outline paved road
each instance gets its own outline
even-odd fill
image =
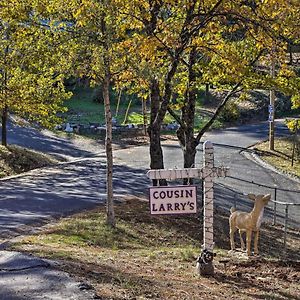
[[[94,290],[84,282],[77,282],[66,273],[56,270],[52,262],[33,257],[29,255],[25,255],[17,252],[5,251],[0,251],[0,300],[38,300],[42,299],[61,300],[82,300],[101,299],[96,296]]]
[[[8,144],[15,144],[33,149],[42,152],[50,154],[56,157],[60,160],[65,160],[69,161],[80,158],[85,157],[93,156],[97,153],[104,153],[104,149],[103,145],[93,140],[84,138],[74,138],[72,135],[68,136],[64,134],[57,135],[52,132],[48,130],[37,130],[30,127],[23,127],[11,122],[8,125]]]
[[[91,208],[104,202],[105,196],[105,163],[102,155],[94,158],[81,159],[73,162],[66,163],[53,167],[36,170],[30,172],[23,176],[1,181],[0,212],[0,238],[19,235],[19,234],[28,230],[28,225],[33,223],[40,224],[47,222],[51,218],[65,215],[85,209]],[[145,171],[131,167],[123,166],[115,166],[114,171],[115,179],[114,184],[116,188],[115,192],[116,196],[129,194],[144,195],[146,180],[145,175]]]
[[[27,128],[14,127],[14,141],[21,145],[52,154],[71,159],[74,153],[73,160],[53,167],[33,171],[24,176],[1,181],[0,208],[0,238],[16,235],[27,230],[30,223],[43,223],[53,217],[64,215],[103,203],[105,198],[105,155],[103,146],[93,141],[89,144],[79,139],[66,139]],[[215,151],[216,165],[223,165],[229,167],[231,178],[219,179],[216,188],[216,203],[228,209],[233,203],[235,193],[231,192],[228,187],[243,193],[273,193],[274,191],[248,183],[252,181],[270,186],[292,190],[300,190],[300,184],[265,168],[250,160],[240,153],[241,149],[262,140],[267,138],[268,131],[266,123],[229,128],[225,130],[210,132],[202,140],[210,139],[215,145]],[[145,174],[149,164],[148,146],[142,146],[115,151],[114,187],[116,195],[124,195],[131,194],[138,195],[147,194],[147,188],[150,183]],[[166,168],[182,167],[182,152],[177,142],[164,142],[163,146]],[[292,202],[300,202],[299,194],[277,191],[277,200]],[[202,165],[202,150],[200,145],[197,153],[196,162],[197,167]],[[279,122],[276,129],[281,135],[287,129]],[[238,203],[245,204],[245,197],[235,194],[240,198]],[[293,210],[294,216],[300,219],[299,210]],[[27,133],[31,136],[26,138]]]
[[[222,179],[217,180],[216,197],[216,203],[227,208],[233,203],[234,195],[240,198],[239,200],[244,205],[244,197],[237,193],[233,193],[224,187],[230,188],[242,193],[271,193],[274,200],[274,189],[263,188],[251,183],[252,181],[256,183],[278,188],[277,193],[277,200],[282,201],[296,203],[300,202],[300,194],[280,190],[280,188],[287,190],[296,190],[300,191],[300,185],[299,183],[266,168],[246,158],[244,149],[249,146],[254,144],[259,141],[266,140],[268,136],[268,127],[266,122],[257,124],[234,127],[223,130],[210,132],[205,135],[202,140],[209,140],[213,142],[215,149],[215,165],[223,165],[230,168],[230,178]],[[147,166],[149,162],[148,157],[148,147],[138,147],[119,151],[115,154],[117,162],[124,165],[142,167]],[[177,142],[164,142],[163,147],[166,168],[179,168],[183,166],[182,157],[182,152]],[[287,129],[281,121],[277,121],[276,130],[277,136],[287,134]],[[202,145],[198,146],[196,158],[196,167],[202,167]],[[299,209],[289,209],[295,218],[300,219],[300,213]],[[282,206],[278,209],[283,212],[284,207]]]
[[[66,215],[85,209],[93,207],[104,202],[105,196],[105,156],[103,146],[95,142],[87,143],[82,139],[77,139],[58,137],[47,131],[42,132],[13,125],[9,130],[9,142],[14,143],[47,153],[69,161],[53,167],[36,170],[17,177],[1,180],[0,185],[0,239],[6,239],[27,232],[34,225],[38,226],[57,216]],[[300,185],[280,175],[264,168],[247,159],[240,153],[241,147],[246,147],[267,137],[267,124],[260,124],[230,128],[225,130],[212,132],[206,135],[203,140],[211,140],[215,145],[216,166],[222,164],[230,168],[232,178],[218,180],[215,194],[216,204],[228,208],[232,206],[235,194],[230,189],[246,192],[264,193],[269,191],[243,181],[254,181],[269,185],[275,185],[288,189],[300,189]],[[29,299],[93,299],[93,292],[82,289],[82,285],[71,278],[66,274],[57,271],[46,262],[27,256],[21,256],[17,253],[0,251],[0,299],[8,300]],[[114,187],[116,195],[145,195],[150,182],[145,175],[149,165],[148,146],[144,146],[115,151]],[[163,147],[167,168],[182,167],[182,156],[180,147],[174,142],[164,142]],[[299,201],[297,194],[278,193],[280,200]],[[202,165],[202,150],[199,146],[196,161],[196,165]],[[239,196],[238,206],[249,206],[249,202],[245,202],[245,197]],[[280,125],[276,129],[281,133],[286,130]]]
[[[9,141],[30,148],[54,155],[68,162],[52,167],[34,170],[16,177],[0,180],[0,250],[5,248],[7,242],[1,242],[24,233],[28,233],[31,229],[49,221],[53,218],[94,207],[104,202],[105,196],[105,158],[103,145],[93,142],[87,145],[84,139],[66,139],[58,137],[47,131],[40,132],[29,128],[22,128],[14,125],[9,132],[14,131],[13,140],[10,135]],[[79,300],[99,299],[95,294],[94,290],[83,282],[78,282],[65,273],[58,270],[48,262],[31,256],[2,250],[0,254],[0,300],[68,299]],[[127,194],[131,191],[137,195],[144,194],[145,174],[144,170],[122,166],[116,166],[114,172],[116,178],[114,183],[117,188],[116,196]]]

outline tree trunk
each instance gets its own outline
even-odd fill
[[[150,160],[151,158],[150,167],[152,169],[164,169],[163,154],[161,144],[160,136],[161,132],[160,133],[160,128],[155,128],[150,125],[148,128],[148,132],[150,139]],[[157,186],[158,184],[162,186],[167,185],[167,181],[164,179],[160,179],[158,180],[153,180],[153,186]]]
[[[207,103],[205,104],[209,103],[210,94],[209,87],[210,89],[210,85],[211,84],[207,83],[205,85],[205,92],[204,103]]]
[[[107,199],[106,203],[107,217],[106,221],[109,226],[115,227],[114,200],[113,202],[113,163],[112,140],[112,118],[110,104],[109,92],[110,80],[109,76],[106,75],[104,80],[103,89],[103,94],[105,110],[106,128],[106,138],[105,143],[106,151],[107,165],[106,172],[107,170],[106,177],[106,183]]]
[[[124,125],[127,124],[128,117],[129,111],[131,107],[132,101],[132,99],[130,99],[130,100],[127,107],[125,114],[125,116],[123,122]]]
[[[195,106],[196,104],[196,89],[195,84],[196,78],[196,74],[194,70],[194,66],[196,62],[196,57],[197,53],[195,48],[193,48],[190,53],[189,60],[188,80],[188,84],[185,96],[185,102],[181,112],[181,121],[182,126],[177,130],[177,136],[179,140],[182,147],[183,152],[184,164],[184,168],[190,168],[195,167],[195,163],[196,149],[199,143],[197,143],[194,137]],[[193,179],[184,179],[183,184],[192,184]]]
[[[2,145],[6,147],[7,147],[7,127],[8,111],[8,107],[5,105],[2,111]]]
[[[122,87],[119,91],[117,103],[115,115],[116,118],[118,116],[119,108],[122,96]]]
[[[109,41],[107,36],[105,18],[103,17],[101,25],[102,25],[102,31],[105,37],[105,46],[103,58],[104,66],[103,94],[105,112],[106,128],[106,137],[105,141],[106,155],[107,164],[106,173],[106,190],[107,194],[106,205],[106,211],[107,215],[106,222],[110,227],[115,227],[115,215],[114,211],[113,190],[113,162],[112,139],[112,116],[111,109],[109,92],[111,75],[110,71],[109,48]]]
[[[194,137],[194,134],[188,131],[183,130],[181,127],[177,130],[177,136],[182,148],[183,154],[184,164],[184,168],[191,168],[195,167],[195,160],[197,151],[196,149],[199,143],[197,143]],[[183,184],[185,185],[194,183],[192,178],[186,178],[188,179],[183,179]]]
[[[160,124],[155,124],[154,122],[160,108],[160,103],[159,84],[157,80],[153,80],[151,84],[150,91],[151,92],[150,97],[151,112],[150,117],[150,124],[148,128],[148,133],[150,140],[150,169],[164,169],[163,153],[161,145],[160,135],[161,133],[161,129]],[[165,179],[160,180],[153,180],[153,186],[162,185],[168,185]]]
[[[151,169],[155,169],[164,168],[163,158],[163,154],[160,141],[160,136],[161,126],[169,106],[170,101],[172,93],[172,79],[173,79],[179,63],[180,50],[175,56],[173,60],[169,70],[165,78],[164,83],[164,93],[163,97],[160,96],[159,83],[156,79],[152,80],[150,89],[151,93],[151,104],[150,125],[148,129],[148,133],[150,138],[150,149]],[[160,185],[167,185],[167,181],[164,179],[160,179],[159,182]],[[153,185],[157,185],[157,180],[153,180]]]

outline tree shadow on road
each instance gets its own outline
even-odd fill
[[[67,164],[59,165],[54,167],[36,170],[23,176],[3,181],[0,189],[1,193],[0,200],[0,237],[6,238],[28,232],[30,228],[48,222],[52,219],[72,214],[79,211],[92,208],[98,205],[106,203],[106,188],[105,184],[106,180],[106,166],[98,159],[88,159]],[[128,195],[145,195],[150,182],[146,176],[146,170],[140,169],[136,169],[124,166],[114,166],[114,190],[115,194]]]

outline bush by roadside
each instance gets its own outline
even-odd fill
[[[276,138],[274,145],[275,150],[273,151],[269,150],[269,142],[267,141],[256,145],[254,149],[259,151],[256,152],[259,154],[260,158],[276,168],[284,172],[284,173],[288,173],[295,176],[300,177],[300,153],[297,152],[297,147],[295,147],[294,154],[294,161],[292,166],[293,142],[293,137],[286,137],[284,138]]]
[[[12,175],[18,174],[34,169],[51,165],[58,162],[48,155],[47,155],[15,145],[11,145],[7,147],[0,146],[0,178]]]

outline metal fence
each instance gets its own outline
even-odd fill
[[[252,185],[252,188],[249,188],[249,190],[255,188],[255,190],[259,190],[259,193],[265,194],[270,193],[272,197],[271,201],[271,205],[266,208],[266,217],[272,225],[279,225],[279,224],[283,226],[283,235],[282,239],[284,254],[285,256],[287,249],[287,245],[288,229],[298,230],[299,232],[300,227],[300,190],[291,190],[280,188],[276,186],[270,186],[262,184],[257,183],[253,181],[249,181],[229,176],[228,178],[238,182],[242,182],[248,185]],[[238,209],[243,209],[245,205],[248,206],[252,205],[251,201],[245,200],[248,193],[243,192],[236,189],[236,187],[228,186],[219,182],[215,186],[225,189],[231,193],[232,202],[232,206]],[[299,202],[289,201],[286,200],[298,198]],[[281,201],[278,199],[283,199],[286,201]],[[245,204],[248,202],[250,205]]]

